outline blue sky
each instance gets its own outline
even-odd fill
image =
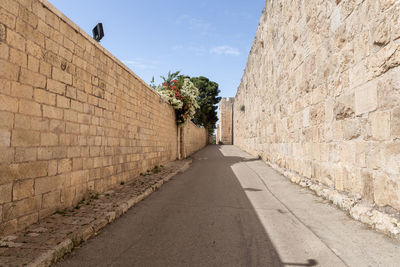
[[[265,4],[265,0],[201,0],[194,1],[184,0],[62,0],[49,0],[52,4],[84,30],[90,34],[93,27],[99,22],[103,23],[105,37],[101,40],[101,44],[130,68],[144,80],[149,83],[154,75],[157,84],[160,80],[159,75],[165,75],[169,70],[173,71],[180,70],[182,74],[193,76],[205,76],[218,83],[221,91],[221,96],[235,96],[237,88],[240,82],[262,10]]]

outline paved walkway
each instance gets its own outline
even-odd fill
[[[178,175],[158,191],[129,211],[117,221],[104,229],[98,236],[90,240],[60,262],[58,266],[398,266],[400,259],[400,247],[398,243],[368,229],[363,225],[350,219],[342,212],[314,195],[305,189],[291,183],[259,160],[253,159],[247,154],[232,146],[209,146],[194,155],[193,164],[187,171]]]

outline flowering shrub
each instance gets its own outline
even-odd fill
[[[162,77],[164,81],[160,86],[156,87],[157,92],[161,95],[161,97],[169,103],[175,110],[178,126],[183,126],[195,116],[196,110],[199,106],[196,100],[199,94],[198,90],[190,80],[190,79],[183,76],[178,76],[179,72],[172,73],[168,73],[168,78]]]

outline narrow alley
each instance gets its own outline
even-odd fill
[[[400,246],[394,241],[369,229],[361,223],[352,220],[343,212],[305,189],[291,183],[285,178],[270,168],[261,160],[255,159],[233,146],[215,146],[209,146],[193,155],[193,162],[189,169],[177,175],[167,184],[148,198],[137,205],[114,223],[106,227],[99,235],[85,243],[63,259],[57,266],[396,266],[400,260]]]

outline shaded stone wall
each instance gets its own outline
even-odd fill
[[[395,0],[289,1],[267,1],[248,60],[247,66],[235,99],[234,112],[234,144],[254,155],[261,155],[266,161],[313,181],[363,198],[380,206],[388,205],[400,210],[400,19],[400,2]]]
[[[0,0],[0,235],[16,231],[59,209],[75,205],[90,191],[100,192],[129,179],[161,163],[176,159],[178,155],[178,132],[173,109],[161,100],[158,94],[124,65],[45,0]],[[199,144],[189,150],[200,149]]]
[[[183,137],[182,144],[182,157],[185,158],[189,156],[207,145],[209,140],[208,131],[203,127],[197,127],[194,123],[190,122],[183,128],[182,129],[182,139]]]
[[[217,144],[223,142],[221,143],[225,144],[229,145],[233,143],[232,127],[233,111],[234,98],[222,98],[219,105],[219,122],[217,130]]]

